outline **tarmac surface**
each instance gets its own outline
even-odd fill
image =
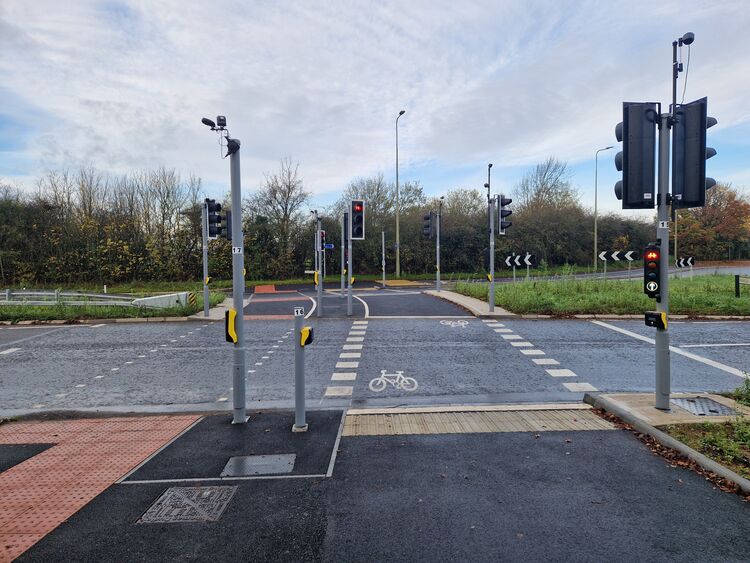
[[[333,423],[341,413],[312,413],[305,448],[294,450],[301,437],[290,432],[293,413],[278,413],[273,421],[261,415],[244,427],[230,427],[227,415],[206,418],[141,467],[141,479],[113,485],[27,551],[18,561],[51,561],[64,557],[72,561],[179,561],[190,560],[381,561],[603,561],[741,561],[750,553],[750,512],[741,497],[719,491],[702,477],[653,455],[641,442],[625,430],[378,436],[344,436],[338,444],[331,441]],[[170,487],[187,487],[171,494],[206,493],[208,486],[221,486],[227,500],[223,511],[197,512],[202,522],[150,522],[146,514]],[[219,479],[220,460],[251,447],[257,453],[296,452],[295,475],[271,475],[250,479]],[[180,458],[216,480],[167,483],[150,479],[167,476],[184,479],[185,467]],[[317,473],[329,458],[334,460],[329,477]],[[275,438],[255,443],[268,427]],[[171,514],[186,519],[191,506]]]
[[[251,408],[291,408],[293,399],[293,372],[292,307],[306,302],[307,323],[315,329],[315,342],[305,350],[306,394],[309,405],[323,408],[376,405],[558,401],[580,400],[586,390],[652,392],[654,376],[653,330],[639,321],[535,320],[512,318],[496,322],[473,318],[457,306],[415,290],[386,290],[355,291],[355,317],[346,317],[346,300],[333,293],[326,294],[323,319],[316,316],[311,296],[299,293],[255,294],[248,307],[245,327],[247,404]],[[14,327],[0,326],[0,416],[65,409],[153,410],[226,410],[232,401],[231,346],[225,342],[223,322],[185,322]],[[672,353],[672,391],[729,391],[739,386],[750,363],[750,322],[670,322]],[[372,380],[398,372],[417,381],[417,389],[409,390],[388,383],[381,392],[369,388]]]

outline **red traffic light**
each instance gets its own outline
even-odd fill
[[[363,209],[363,205],[360,203],[355,203],[353,207],[354,211],[357,212],[361,212]]]
[[[646,260],[658,260],[659,258],[659,252],[652,250],[646,252]]]

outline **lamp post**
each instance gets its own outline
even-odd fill
[[[598,258],[598,186],[598,153],[604,151],[614,148],[611,145],[596,151],[595,156],[595,191],[594,214],[594,272],[597,272]]]
[[[396,241],[395,245],[396,249],[396,264],[395,268],[396,272],[396,279],[400,278],[400,204],[399,181],[398,141],[398,121],[401,116],[406,113],[405,110],[401,110],[396,118],[396,132],[395,130],[396,138]]]

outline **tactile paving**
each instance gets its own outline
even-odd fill
[[[34,422],[14,422],[0,425],[0,444],[20,444],[55,443],[52,447],[0,473],[0,563],[13,560],[123,476],[195,422],[200,417],[192,416],[162,416]]]

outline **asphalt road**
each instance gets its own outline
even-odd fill
[[[653,391],[654,378],[653,330],[636,321],[530,320],[511,319],[496,323],[475,319],[456,306],[416,291],[364,290],[357,292],[355,316],[346,318],[345,303],[335,292],[326,295],[322,320],[313,313],[306,322],[315,328],[315,342],[306,349],[306,395],[309,407],[579,400],[585,391]],[[0,327],[0,416],[41,410],[104,408],[116,410],[227,409],[232,405],[231,345],[225,342],[223,322],[168,322],[56,327]],[[308,314],[313,302],[303,293],[255,295],[246,314],[246,366],[247,402],[250,407],[291,407],[294,395],[291,304],[306,303]],[[740,385],[744,370],[750,370],[750,322],[671,322],[670,327],[672,350],[672,391],[728,391]],[[400,377],[413,378],[417,384],[404,385]]]
[[[529,433],[525,432],[358,437],[342,437],[330,478],[319,475],[332,448],[330,425],[315,412],[315,428],[324,427],[321,439],[289,433],[290,413],[280,425],[262,415],[258,422],[229,429],[228,417],[221,423],[210,419],[201,423],[139,470],[137,481],[113,485],[20,557],[18,561],[52,561],[64,556],[75,561],[172,561],[197,560],[268,561],[740,561],[748,559],[750,512],[740,496],[721,492],[697,473],[674,466],[654,455],[627,430]],[[225,510],[217,522],[144,523],[139,520],[169,486],[234,487]],[[183,477],[189,467],[193,475],[216,477],[230,454],[247,453],[297,452],[294,478],[160,482],[148,480]]]

